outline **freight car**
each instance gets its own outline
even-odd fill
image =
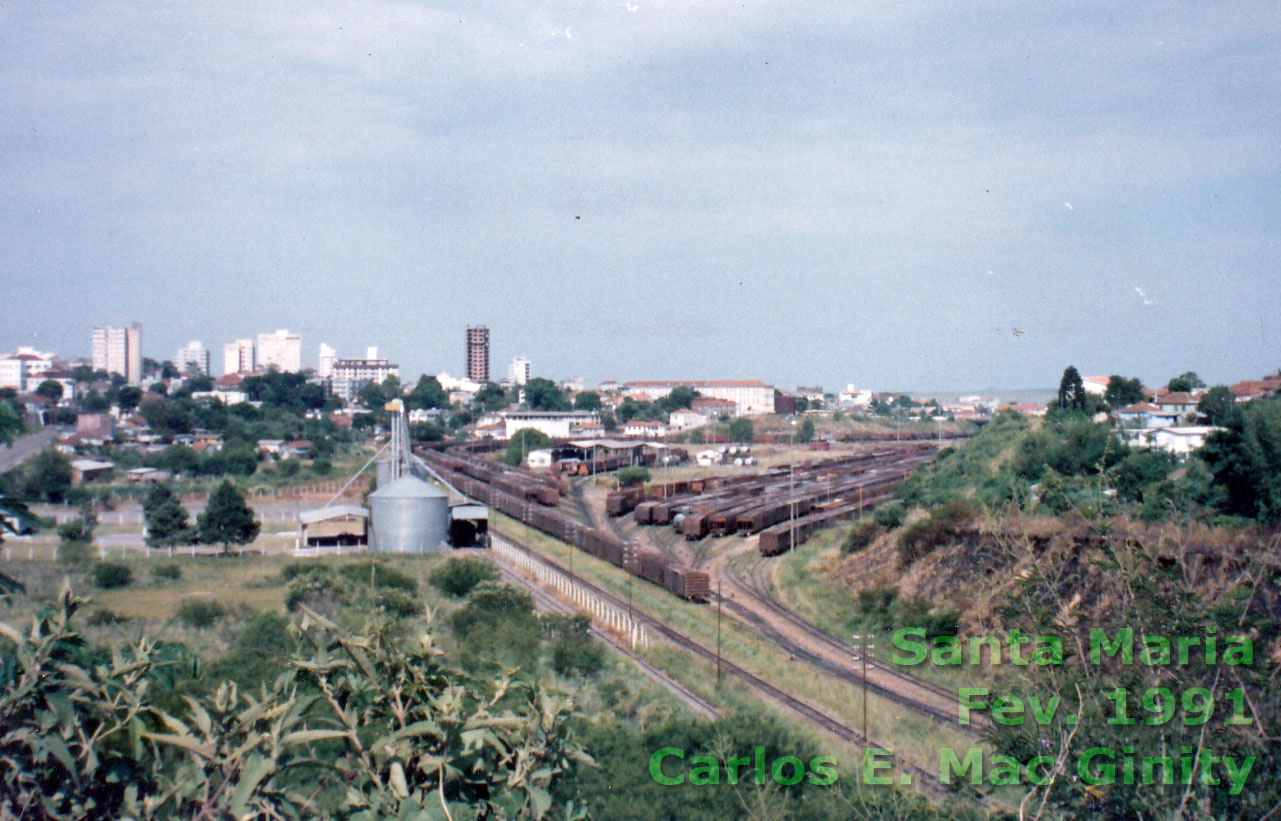
[[[485,482],[449,466],[447,459],[437,451],[423,452],[424,460],[448,482],[464,494],[493,507],[508,516],[654,583],[687,600],[705,602],[710,594],[710,581],[706,572],[692,569],[671,560],[661,554],[643,549],[609,532],[587,526],[555,509],[537,506],[531,500],[508,492],[498,485]]]

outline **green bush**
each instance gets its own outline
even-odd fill
[[[200,598],[191,598],[183,601],[176,613],[176,618],[192,627],[204,629],[211,626],[226,615],[226,609],[218,602],[210,599]]]
[[[345,578],[358,584],[372,585],[376,587],[398,589],[412,594],[417,592],[417,581],[412,577],[381,562],[370,561],[347,564],[340,567],[339,572]]]
[[[448,595],[459,597],[467,596],[476,586],[483,582],[493,582],[499,578],[499,571],[490,561],[477,557],[453,557],[434,569],[429,576],[430,584]]]
[[[94,568],[94,584],[101,589],[115,589],[127,586],[132,580],[132,571],[128,566],[115,563],[101,563]]]
[[[104,626],[123,623],[130,620],[106,608],[101,608],[94,611],[88,618],[88,624],[95,626]]]
[[[399,589],[387,589],[378,593],[374,599],[375,604],[389,614],[401,618],[418,615],[423,612],[423,607],[414,596]]]
[[[63,564],[72,565],[84,564],[92,559],[93,553],[93,545],[83,541],[63,541],[57,547],[58,561]]]
[[[579,615],[568,617],[551,615],[542,620],[543,631],[553,640],[551,660],[553,669],[559,674],[568,676],[574,674],[587,676],[599,672],[605,664],[604,648],[590,634],[590,617]]]
[[[900,559],[904,566],[909,566],[921,558],[927,555],[951,539],[973,519],[975,512],[967,502],[957,499],[942,505],[927,517],[911,524],[900,534],[898,542],[898,551]]]
[[[174,563],[156,565],[152,569],[152,576],[157,580],[169,580],[171,581],[180,579],[182,575],[181,567]]]
[[[618,484],[623,487],[628,487],[642,484],[650,480],[651,476],[650,471],[646,468],[642,466],[628,466],[618,469]]]
[[[889,529],[898,527],[906,520],[907,510],[903,502],[896,500],[892,500],[883,503],[876,508],[873,513],[873,521],[882,527]]]
[[[326,476],[330,474],[333,468],[332,461],[327,458],[321,457],[315,459],[312,464],[312,468],[315,474],[319,476]]]
[[[842,555],[847,555],[862,551],[872,544],[881,532],[881,526],[874,520],[865,518],[860,520],[851,528],[841,546]]]

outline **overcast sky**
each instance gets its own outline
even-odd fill
[[[145,355],[164,360],[191,338],[211,347],[220,373],[222,342],[283,327],[301,333],[307,365],[323,341],[352,356],[375,344],[407,374],[462,371],[464,326],[490,326],[495,378],[518,353],[533,359],[535,375],[587,378],[762,378],[783,386],[963,389],[1053,387],[1067,363],[1087,374],[1135,374],[1151,384],[1191,368],[1213,382],[1256,377],[1280,367],[1281,9],[1274,0],[1219,2],[712,2],[276,3],[12,2],[0,4],[0,350],[25,344],[87,356],[92,325],[143,322]]]

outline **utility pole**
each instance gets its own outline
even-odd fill
[[[875,650],[874,645],[868,644],[868,636],[864,634],[854,634],[853,639],[861,644],[859,658],[861,662],[862,670],[862,732],[865,743],[869,741],[867,723],[867,653],[871,650]]]
[[[790,549],[794,553],[796,545],[795,520],[796,505],[794,489],[795,485],[794,478],[796,434],[796,420],[794,416],[791,420],[792,430],[792,452],[789,456],[789,527]]]
[[[723,580],[718,579],[717,594],[717,638],[716,665],[717,685],[721,683],[722,676],[721,653],[721,610],[723,598]]]

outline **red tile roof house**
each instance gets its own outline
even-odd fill
[[[1229,390],[1237,401],[1248,401],[1273,394],[1281,389],[1281,376],[1274,376],[1259,380],[1247,380],[1239,382],[1229,387]]]

